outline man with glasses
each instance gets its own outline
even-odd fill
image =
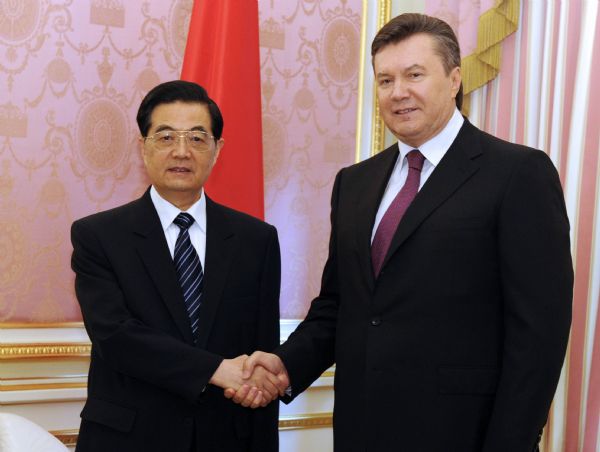
[[[276,451],[278,447],[278,403],[253,411],[235,404],[223,396],[223,388],[251,386],[258,404],[265,405],[278,396],[275,377],[264,371],[259,379],[243,380],[241,367],[246,355],[258,349],[272,350],[279,342],[280,253],[276,228],[208,199],[203,189],[223,145],[223,121],[219,108],[201,86],[181,80],[159,84],[142,100],[137,117],[141,155],[152,185],[138,201],[78,220],[72,225],[72,267],[76,274],[75,289],[92,346],[87,399],[83,412],[77,451]]]

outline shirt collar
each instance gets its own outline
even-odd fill
[[[153,185],[150,190],[150,195],[155,208],[158,214],[164,232],[172,224],[174,220],[182,211],[171,203],[160,196],[160,195]],[[202,232],[205,232],[206,226],[206,198],[203,193],[202,188],[200,194],[200,199],[193,204],[186,212],[190,214],[194,218],[195,222],[200,228]]]
[[[437,166],[457,136],[464,122],[464,118],[456,107],[454,113],[442,131],[419,147],[419,150],[423,155],[434,167]],[[398,140],[398,144],[400,155],[400,161],[403,162],[404,157],[414,148]]]

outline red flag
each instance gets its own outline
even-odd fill
[[[218,202],[260,218],[264,218],[262,139],[258,15],[258,0],[195,0],[192,13],[181,75],[181,79],[195,82],[203,86],[219,106],[224,118],[224,134],[225,144],[205,188],[209,195]]]

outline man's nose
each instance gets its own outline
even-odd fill
[[[407,97],[408,95],[407,85],[401,81],[397,80],[395,80],[391,92],[391,98],[396,100],[397,99],[401,99]]]
[[[190,151],[189,148],[188,141],[185,135],[179,135],[178,134],[177,139],[175,146],[173,150],[173,155],[180,157],[185,157],[189,156]]]

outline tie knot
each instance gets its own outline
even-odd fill
[[[414,149],[408,153],[407,157],[409,168],[421,171],[424,163],[425,158],[422,154],[418,149]]]
[[[182,212],[173,220],[174,225],[175,224],[182,230],[188,229],[194,222],[195,220],[190,214]]]

